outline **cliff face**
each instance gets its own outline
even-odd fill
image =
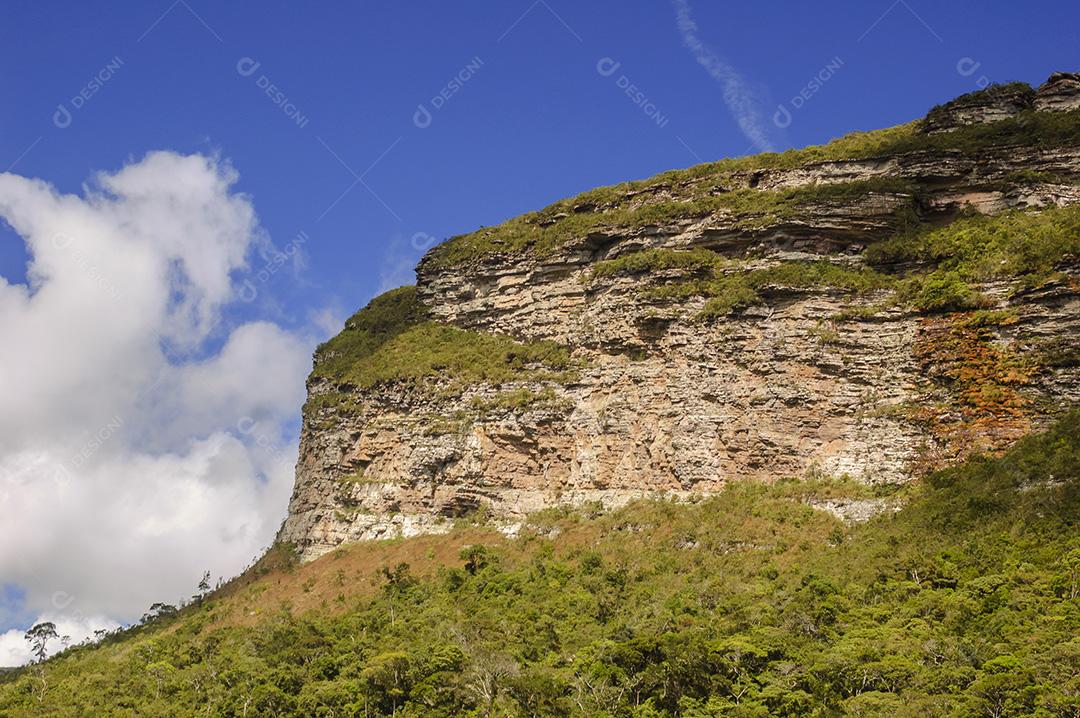
[[[1058,73],[1037,91],[1015,85],[987,89],[932,110],[925,121],[789,153],[721,162],[588,193],[507,223],[450,240],[428,254],[417,269],[417,287],[385,295],[350,320],[341,336],[320,348],[309,384],[296,486],[281,539],[295,543],[309,560],[346,541],[444,530],[454,518],[482,509],[510,531],[528,513],[562,503],[617,505],[646,494],[691,495],[716,491],[727,482],[830,474],[875,483],[903,482],[977,450],[998,450],[1080,400],[1080,205],[1080,92],[1080,77]]]

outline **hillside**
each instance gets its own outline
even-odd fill
[[[978,450],[1001,450],[1080,401],[1080,103],[1080,78],[1060,73],[1036,90],[1020,83],[988,88],[935,108],[922,120],[885,130],[851,135],[819,147],[717,162],[589,192],[495,226],[450,239],[429,252],[417,269],[417,285],[382,295],[350,319],[341,334],[318,349],[308,386],[296,487],[281,537],[309,561],[348,541],[446,532],[459,517],[484,510],[510,535],[530,512],[596,502],[611,509],[643,496],[687,497],[718,492],[733,481],[825,474],[871,484],[902,484]]]
[[[686,504],[644,500],[612,513],[566,509],[534,515],[511,541],[477,518],[441,536],[350,545],[300,567],[279,548],[255,570],[174,618],[161,619],[0,680],[0,716],[695,716],[1077,716],[1080,708],[1080,413],[1074,412],[1045,435],[1026,439],[1001,459],[977,458],[887,496],[854,483],[825,480],[735,484],[715,496]],[[876,498],[899,509],[853,527],[820,508],[854,496]]]

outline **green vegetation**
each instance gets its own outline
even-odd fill
[[[463,383],[490,382],[495,384],[526,378],[542,380],[565,380],[572,367],[568,349],[552,342],[518,342],[506,336],[469,331],[428,320],[413,287],[403,287],[381,295],[347,321],[343,332],[316,349],[313,376],[363,388],[386,382],[419,381],[432,378],[441,378]],[[318,399],[318,406],[333,405],[335,396],[329,395]]]
[[[1072,184],[1075,180],[1069,176],[1060,174],[1026,169],[1009,172],[1003,179],[1001,185],[1001,189],[1007,189],[1021,185],[1052,184]]]
[[[827,201],[829,192],[868,192],[876,189],[863,183],[845,183],[790,190],[803,197],[784,196],[788,193],[731,188],[744,186],[746,174],[769,169],[786,169],[822,162],[893,156],[913,152],[956,152],[973,155],[996,148],[1018,145],[1046,148],[1080,144],[1080,111],[1057,113],[1025,111],[1016,117],[988,124],[965,126],[947,133],[927,134],[918,131],[918,122],[873,132],[853,133],[825,145],[703,164],[688,169],[665,172],[650,179],[594,189],[498,225],[451,238],[433,250],[431,261],[438,266],[452,266],[487,255],[529,252],[538,255],[549,254],[573,239],[583,239],[590,234],[676,221],[724,211],[747,215],[750,228],[783,217],[784,206],[790,211],[800,202]],[[890,191],[886,181],[876,191]]]
[[[601,212],[575,210],[579,200],[565,200],[540,211],[519,216],[496,227],[482,229],[447,242],[433,250],[433,261],[438,265],[453,265],[484,254],[528,251],[541,256],[549,254],[573,239],[649,226],[666,225],[682,220],[701,218],[715,213],[726,213],[736,217],[736,225],[746,229],[755,229],[798,216],[808,205],[822,203],[845,203],[871,192],[888,193],[912,193],[911,183],[890,179],[876,179],[867,181],[816,185],[772,191],[748,189],[726,189],[722,183],[707,187],[695,186],[689,193],[673,194],[659,200],[614,205]]]
[[[511,411],[532,408],[556,408],[562,406],[562,404],[551,387],[546,387],[538,392],[528,388],[518,388],[502,392],[490,398],[474,397],[471,406],[479,415],[485,415],[493,411]]]
[[[701,287],[701,295],[710,298],[703,311],[703,317],[725,316],[734,309],[763,302],[760,291],[768,287],[799,289],[827,288],[856,293],[864,293],[890,287],[891,279],[871,269],[860,267],[847,267],[823,261],[815,262],[786,262],[767,268],[723,275]]]
[[[833,322],[822,322],[810,330],[810,334],[818,339],[821,344],[826,346],[833,345],[840,345],[843,341],[842,337]]]
[[[648,287],[647,294],[657,299],[682,300],[697,296],[709,299],[703,317],[723,316],[735,309],[762,303],[761,290],[768,288],[799,289],[827,288],[859,294],[891,289],[891,301],[922,312],[965,311],[986,308],[991,302],[975,290],[973,285],[995,280],[1014,280],[1016,289],[1035,287],[1062,276],[1057,271],[1063,263],[1080,258],[1080,205],[1046,209],[1037,213],[1018,210],[995,216],[970,214],[942,227],[912,229],[869,247],[862,258],[867,266],[849,266],[828,262],[789,261],[762,268],[747,268],[746,261],[728,260],[706,249],[651,249],[596,263],[590,279],[678,270],[683,280]],[[841,318],[856,318],[872,310],[856,309]]]
[[[426,310],[418,297],[414,286],[405,286],[387,292],[377,297],[346,321],[342,332],[316,349],[314,375],[319,377],[344,380],[356,363],[378,352],[385,344],[410,328],[424,321]]]
[[[713,273],[734,264],[711,250],[700,248],[688,249],[690,250],[652,249],[625,254],[617,258],[599,262],[593,268],[590,275],[591,279],[652,273],[665,270],[676,269],[688,272],[702,272]]]
[[[962,218],[943,227],[924,231],[906,233],[868,248],[865,257],[867,262],[880,268],[908,263],[932,266],[932,271],[914,273],[897,287],[899,300],[920,310],[967,309],[982,306],[987,302],[970,287],[975,283],[1006,279],[1017,279],[1020,288],[1037,286],[1057,276],[1056,271],[1063,261],[1080,257],[1080,206],[1047,209],[1038,213],[1015,211],[995,216],[974,215]]]
[[[1037,212],[1014,211],[995,216],[973,215],[961,218],[945,226],[927,231],[906,233],[868,248],[865,260],[877,266],[915,262],[935,265],[939,272],[967,281],[980,282],[1004,278],[1022,277],[1032,284],[1039,284],[1050,278],[1060,263],[1068,257],[1080,257],[1080,206],[1074,205]]]
[[[593,278],[652,272],[662,269],[681,269],[700,276],[695,279],[654,286],[646,291],[655,299],[682,300],[697,296],[709,299],[703,314],[707,317],[722,316],[737,308],[758,304],[763,301],[760,291],[767,288],[802,289],[827,288],[860,294],[892,287],[894,282],[892,277],[861,266],[851,267],[824,261],[799,261],[783,262],[765,268],[742,269],[739,262],[726,260],[714,253],[703,249],[688,250],[653,249],[598,263],[592,274]]]
[[[399,716],[784,717],[896,716],[1073,718],[1080,708],[1080,414],[1072,412],[1047,434],[1024,440],[1001,459],[977,458],[904,491],[905,507],[859,526],[845,526],[804,502],[844,496],[848,486],[819,482],[743,483],[698,504],[643,502],[610,514],[588,517],[566,510],[550,511],[513,542],[478,529],[458,529],[449,535],[351,546],[300,568],[287,564],[249,574],[195,606],[0,679],[0,716]]]

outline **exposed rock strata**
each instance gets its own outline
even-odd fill
[[[929,112],[923,123],[924,131],[931,133],[949,131],[961,126],[976,124],[984,124],[1014,117],[1024,110],[1032,107],[1035,99],[1035,92],[1028,86],[1022,83],[987,88],[985,91],[970,93],[935,108]]]
[[[442,531],[456,518],[483,508],[507,525],[518,523],[525,514],[561,503],[618,505],[644,495],[686,496],[715,491],[731,480],[768,480],[819,472],[875,483],[904,482],[932,461],[948,461],[959,438],[994,449],[1048,419],[1059,407],[1080,401],[1080,361],[1045,361],[1015,386],[1017,404],[974,419],[949,403],[949,376],[934,349],[948,325],[906,309],[875,307],[882,297],[871,294],[856,299],[840,291],[766,287],[763,304],[712,322],[697,319],[705,300],[650,300],[639,277],[594,277],[596,262],[649,248],[704,248],[754,264],[794,258],[820,258],[857,265],[863,249],[896,233],[901,210],[914,212],[923,223],[943,223],[965,210],[986,213],[1064,205],[1079,201],[1080,147],[1025,146],[993,149],[977,156],[924,152],[733,174],[732,188],[768,190],[889,178],[910,182],[914,192],[871,191],[841,203],[807,204],[798,213],[748,227],[729,213],[577,237],[549,256],[492,255],[450,267],[425,259],[418,269],[418,292],[434,320],[472,330],[556,341],[570,347],[581,368],[573,380],[476,384],[456,392],[391,384],[353,393],[348,412],[321,407],[305,412],[296,487],[282,534],[309,560],[345,541]],[[1080,334],[1080,268],[1071,265],[1061,281],[1015,296],[994,285],[981,288],[1017,318],[979,333],[972,341],[1027,356],[1074,356]],[[1021,101],[1052,111],[1073,108],[1080,91],[1074,76],[1056,76],[1035,94],[1012,93],[976,113],[971,102],[953,107],[951,122],[991,121]],[[313,398],[342,392],[344,388],[316,378],[308,384]],[[515,389],[538,398],[515,406],[498,400]],[[648,277],[654,285],[681,278],[675,270]],[[1051,178],[1017,183],[1016,175]],[[850,509],[861,520],[866,506]]]
[[[1036,93],[1034,104],[1035,109],[1039,111],[1067,111],[1080,108],[1080,73],[1055,73],[1049,79]]]

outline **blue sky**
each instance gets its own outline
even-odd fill
[[[411,268],[430,243],[500,221],[583,190],[769,147],[785,149],[915,119],[933,105],[993,81],[1043,82],[1053,70],[1076,70],[1080,5],[1064,3],[885,0],[827,3],[708,3],[703,0],[435,2],[211,2],[204,0],[9,3],[0,30],[0,215],[21,228],[0,224],[0,417],[0,627],[0,665],[27,660],[21,632],[35,620],[55,619],[76,638],[135,619],[151,602],[187,596],[205,569],[232,576],[270,540],[285,511],[292,479],[300,405],[312,347],[380,290],[411,281]],[[40,266],[25,288],[29,258]]]
[[[420,2],[162,2],[46,2],[11,5],[0,33],[0,55],[7,70],[0,79],[6,109],[0,118],[0,164],[75,192],[93,171],[114,169],[152,149],[221,153],[241,174],[238,189],[250,194],[261,221],[280,248],[305,231],[306,270],[277,273],[264,286],[283,322],[306,322],[308,308],[330,306],[349,313],[377,292],[381,273],[415,258],[414,245],[494,223],[588,188],[745,152],[751,146],[725,106],[723,91],[683,45],[672,2]],[[1041,82],[1052,69],[1074,69],[1080,7],[1066,3],[879,1],[827,3],[694,3],[693,11],[700,39],[758,89],[769,111],[792,100],[830,61],[843,63],[776,136],[781,148],[817,143],[851,130],[888,126],[918,116],[934,103],[973,89],[981,78]],[[61,130],[53,124],[53,115],[117,57],[121,63]],[[414,125],[413,115],[471,63],[476,69],[422,129]],[[19,277],[25,258],[19,240],[5,233],[0,249],[0,274]],[[641,90],[665,121],[662,128],[617,85],[623,75]],[[292,119],[259,86],[260,76],[280,90],[295,109]],[[622,63],[615,74],[604,78],[595,68],[603,57]],[[262,63],[250,77],[236,72],[243,57]]]

